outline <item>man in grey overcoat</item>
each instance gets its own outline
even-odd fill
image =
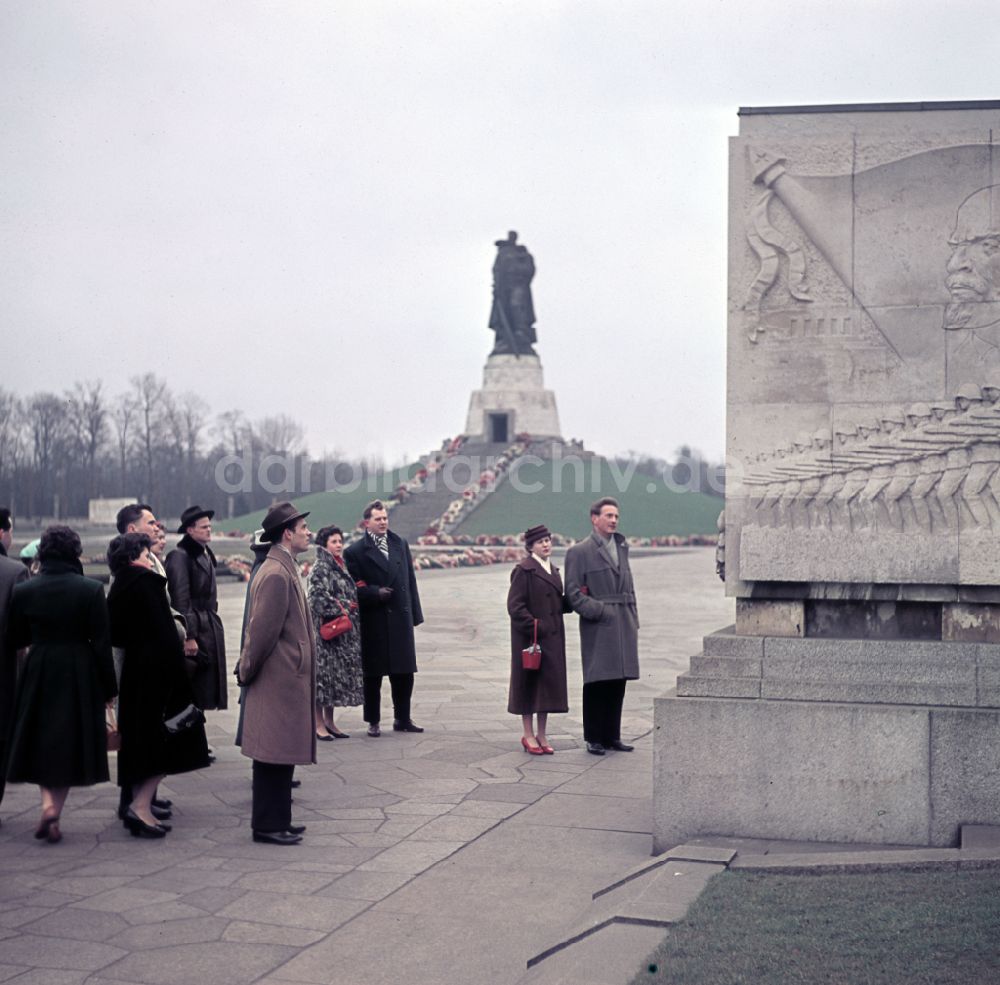
[[[305,827],[291,822],[291,794],[294,765],[316,762],[316,747],[313,711],[315,700],[315,639],[307,599],[294,558],[309,547],[310,533],[305,518],[290,502],[275,504],[263,519],[263,539],[272,544],[250,588],[246,631],[238,666],[238,679],[244,687],[243,704],[242,754],[253,760],[253,787],[252,828],[254,841],[289,846],[300,842]]]
[[[618,533],[619,505],[613,498],[605,497],[591,505],[590,518],[593,529],[590,537],[568,548],[565,564],[566,595],[572,608],[580,617],[581,652],[583,668],[583,724],[587,752],[603,756],[608,748],[628,753],[633,747],[623,742],[620,735],[621,715],[627,680],[639,678],[638,649],[638,619],[634,587],[625,537]]]
[[[6,740],[12,721],[17,671],[17,650],[7,645],[7,615],[14,586],[28,577],[28,570],[21,562],[7,556],[13,537],[13,518],[8,508],[0,506],[0,802],[2,802],[5,790],[4,762],[6,751]]]

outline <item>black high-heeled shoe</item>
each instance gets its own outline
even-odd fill
[[[166,836],[167,830],[159,824],[149,825],[136,815],[130,807],[125,813],[123,824],[133,837],[162,838]]]
[[[51,843],[55,843],[62,839],[61,833],[59,828],[60,814],[47,814],[43,812],[40,822],[34,833],[34,837],[39,840],[46,840]]]

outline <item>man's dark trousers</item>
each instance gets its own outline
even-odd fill
[[[608,746],[620,740],[620,730],[623,702],[627,683],[625,679],[610,679],[583,684],[583,724],[585,741]]]
[[[292,782],[294,765],[272,764],[254,760],[252,766],[252,831],[270,833],[287,831],[292,822],[291,818]]]
[[[411,717],[411,700],[414,683],[414,673],[390,674],[389,678],[395,719],[402,722],[409,722]],[[378,724],[381,718],[381,697],[382,675],[364,675],[363,680],[363,719],[370,724]]]

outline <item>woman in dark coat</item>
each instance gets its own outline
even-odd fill
[[[196,770],[210,765],[203,723],[170,735],[162,723],[193,704],[193,692],[184,668],[183,650],[166,596],[166,579],[153,571],[149,555],[151,540],[144,534],[130,533],[113,538],[108,550],[108,560],[114,579],[108,598],[113,643],[124,651],[120,688],[118,723],[122,741],[118,757],[118,785],[132,788],[132,801],[123,818],[125,826],[134,836],[162,837],[170,828],[158,823],[150,808],[156,787],[164,775]]]
[[[558,570],[549,560],[552,549],[551,535],[545,526],[535,526],[523,535],[528,556],[513,569],[507,605],[511,621],[511,665],[508,712],[522,716],[523,730],[521,745],[531,755],[551,754],[555,752],[545,739],[548,713],[564,713],[568,711],[564,625],[562,613],[570,611]],[[530,646],[535,638],[536,621],[538,642],[542,652],[539,670],[523,670],[522,650]],[[537,715],[537,732],[532,725],[533,715]]]
[[[109,780],[105,718],[105,707],[110,707],[117,690],[109,635],[108,612],[102,584],[82,576],[80,537],[69,527],[56,525],[44,531],[39,547],[40,575],[15,587],[11,600],[8,631],[13,648],[31,646],[17,690],[12,731],[8,746],[7,781],[39,783],[43,813],[34,837],[56,843],[61,838],[59,819],[70,786],[90,786]]]
[[[308,578],[308,600],[316,632],[316,699],[315,724],[317,739],[323,741],[350,736],[337,728],[334,722],[334,706],[357,706],[363,704],[363,693],[357,588],[343,561],[343,534],[339,527],[329,526],[321,529],[316,536],[316,560]],[[328,641],[321,637],[321,626],[343,614],[349,615],[352,628]]]

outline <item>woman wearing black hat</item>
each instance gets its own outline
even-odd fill
[[[528,556],[513,569],[507,605],[511,621],[511,665],[508,712],[521,715],[523,724],[522,747],[531,755],[553,754],[554,750],[545,738],[548,713],[566,713],[568,707],[563,613],[570,611],[558,570],[550,561],[552,542],[550,532],[543,524],[529,529],[524,536]],[[524,670],[521,652],[535,641],[541,647],[541,662],[538,670]],[[537,716],[537,731],[533,725],[533,716]]]

